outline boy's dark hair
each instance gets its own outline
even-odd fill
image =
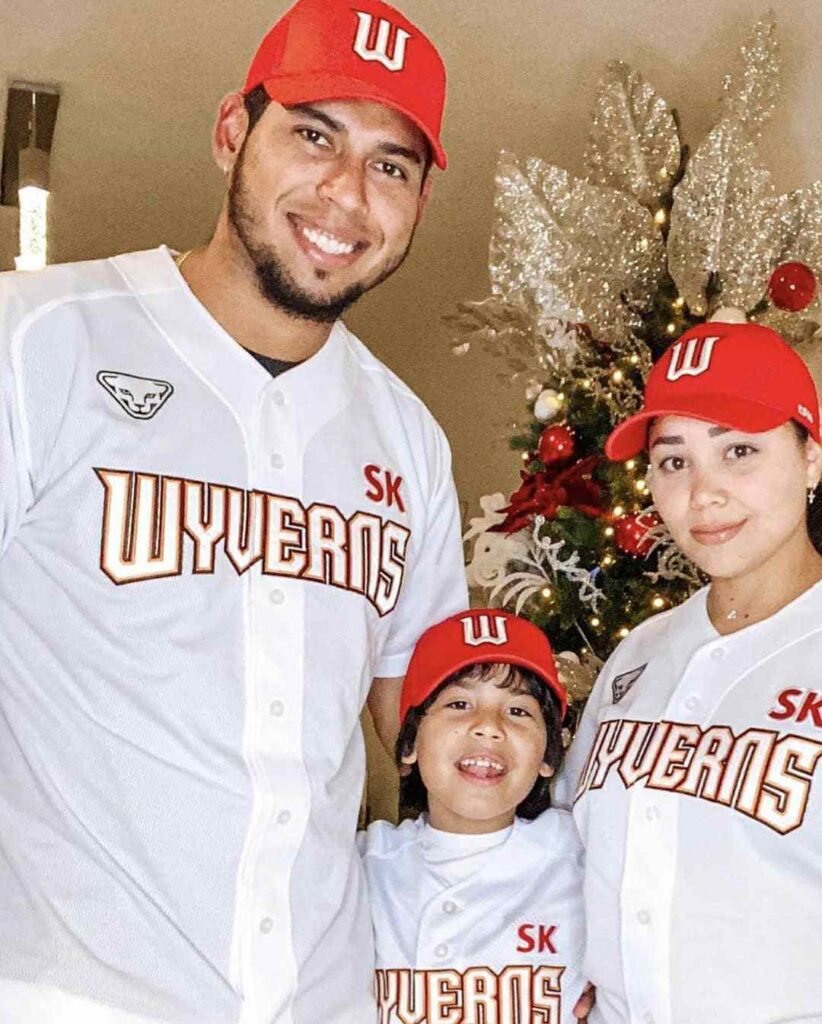
[[[807,527],[810,538],[817,552],[822,554],[822,485],[816,487],[814,500],[809,504],[807,514]],[[804,447],[810,435],[807,429],[795,420],[790,421],[800,443]]]
[[[505,671],[497,686],[530,695],[540,704],[546,729],[546,745],[543,761],[556,772],[563,758],[562,725],[559,702],[540,677],[529,670],[515,665],[504,665]],[[502,667],[497,663],[482,663],[465,667],[447,678],[430,694],[422,704],[409,710],[402,724],[395,748],[395,762],[401,770],[409,768],[401,760],[413,751],[420,725],[428,710],[445,688],[469,677],[482,682],[490,678]],[[414,763],[407,774],[400,776],[400,806],[403,813],[420,813],[428,810],[428,797],[418,766]],[[534,819],[551,806],[550,787],[551,779],[539,776],[529,793],[516,809],[517,816],[527,820]]]
[[[248,127],[246,138],[250,135],[256,125],[262,117],[271,101],[263,85],[259,85],[244,95],[244,104],[248,117]],[[426,139],[426,147],[422,179],[424,185],[433,164],[433,153],[429,144]]]

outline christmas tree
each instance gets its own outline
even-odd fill
[[[813,366],[822,350],[822,315],[815,280],[822,268],[822,183],[779,196],[755,145],[777,99],[780,63],[773,19],[755,25],[736,74],[726,78],[718,123],[692,155],[682,140],[677,115],[640,75],[622,62],[610,63],[599,89],[585,155],[587,175],[583,180],[537,158],[522,160],[503,152],[497,174],[496,218],[490,246],[491,295],[483,301],[463,304],[453,321],[462,336],[454,351],[463,356],[475,340],[506,362],[505,379],[523,384],[528,414],[510,441],[521,460],[521,485],[511,496],[489,495],[481,500],[483,515],[471,520],[469,578],[485,602],[511,608],[544,628],[559,654],[560,667],[577,710],[582,706],[598,668],[628,631],[648,616],[679,603],[704,581],[678,550],[653,511],[642,457],[614,465],[603,458],[604,441],[615,424],[638,408],[649,367],[685,329],[704,320],[757,321],[777,329]]]

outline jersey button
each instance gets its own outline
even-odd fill
[[[282,717],[285,710],[285,706],[283,702],[279,700],[275,700],[269,706],[269,712],[272,717]]]
[[[641,925],[648,925],[651,919],[648,910],[640,910],[637,915],[637,919]]]
[[[274,922],[270,917],[266,917],[261,920],[260,925],[260,931],[264,934],[270,934],[274,927]]]
[[[446,958],[449,952],[449,947],[445,944],[440,944],[435,947],[434,951],[435,955],[439,958]]]
[[[450,900],[446,900],[443,904],[442,908],[444,912],[448,914],[452,914],[456,912],[459,908],[457,904]]]
[[[687,710],[692,711],[696,709],[700,706],[700,700],[694,696],[690,696],[685,700],[684,705]]]
[[[711,659],[718,662],[723,660],[725,656],[725,652],[724,649],[717,647],[712,650],[710,655]]]
[[[285,466],[285,461],[282,455],[278,453],[274,453],[270,458],[270,462],[271,466],[275,469],[281,469]]]
[[[272,603],[276,605],[280,605],[284,603],[285,597],[284,593],[280,589],[275,589],[270,592],[269,598]]]
[[[650,821],[658,819],[660,815],[659,809],[657,805],[652,805],[646,808],[646,818]]]
[[[285,396],[282,391],[278,390],[273,393],[272,398],[275,405],[279,406],[283,406],[285,403]]]
[[[277,823],[282,826],[286,825],[290,822],[292,817],[291,813],[287,810],[282,810],[279,814],[277,818]]]

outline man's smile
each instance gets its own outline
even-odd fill
[[[293,234],[299,246],[314,264],[325,270],[343,268],[353,265],[369,247],[369,243],[350,232],[332,228],[290,212],[287,217]]]

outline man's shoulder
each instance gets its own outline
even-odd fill
[[[7,272],[0,274],[0,314],[3,318],[6,332],[34,323],[41,318],[84,303],[131,293],[129,286],[117,268],[116,259],[101,259],[55,264],[35,272]],[[159,249],[150,253],[129,255],[140,255],[147,259],[159,256]]]
[[[445,438],[444,432],[434,416],[425,403],[399,376],[384,363],[341,321],[339,325],[344,334],[350,354],[367,382],[367,386],[381,393],[385,399],[394,404],[403,416],[417,418],[422,427],[439,437]]]

